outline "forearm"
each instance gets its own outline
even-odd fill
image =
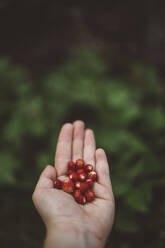
[[[45,238],[44,247],[42,248],[78,248],[76,247],[83,248],[103,248],[104,244],[103,246],[102,242],[95,238],[95,237],[79,227],[75,226],[72,225],[72,226],[62,224],[55,227],[56,228],[51,228],[47,229],[46,240]]]

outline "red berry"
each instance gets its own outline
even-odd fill
[[[83,182],[84,181],[85,181],[87,177],[86,173],[83,172],[83,173],[78,174],[78,179]]]
[[[69,169],[67,172],[68,177],[72,172],[75,172],[73,170]]]
[[[86,203],[86,199],[84,195],[81,194],[80,196],[75,198],[76,201],[80,204],[85,204]]]
[[[82,169],[84,166],[84,160],[82,159],[77,159],[76,161],[76,165],[78,169]]]
[[[93,183],[92,179],[88,178],[89,179],[86,179],[87,184],[88,183],[89,188],[92,188],[93,187]]]
[[[95,199],[95,195],[93,191],[89,190],[85,192],[85,195],[87,202],[93,201]]]
[[[54,187],[58,189],[62,189],[62,181],[58,179],[56,181],[55,179],[54,186]]]
[[[72,171],[69,175],[69,178],[74,181],[76,181],[78,176],[76,172]]]
[[[75,190],[74,194],[74,198],[78,198],[81,194],[81,191],[77,189],[78,190]]]
[[[84,172],[84,169],[79,169],[76,171],[78,175],[79,174],[80,174]]]
[[[89,187],[88,184],[89,183],[77,181],[75,184],[75,188],[80,190],[82,192],[86,192],[84,191],[88,190]]]
[[[69,177],[65,176],[61,176],[59,177],[62,182],[62,187],[63,191],[67,192],[68,193],[72,193],[74,189],[74,185],[72,181]]]
[[[82,184],[78,181],[76,182],[75,183],[75,187],[76,189],[80,189],[80,184]]]
[[[73,161],[69,161],[68,164],[68,169],[75,170],[76,169],[76,165]]]
[[[87,172],[91,172],[93,170],[93,166],[90,164],[86,164],[88,165],[85,165],[84,171]]]
[[[62,188],[64,192],[71,193],[74,191],[74,185],[72,181],[70,179],[70,182],[66,183],[65,181],[62,185]]]
[[[89,186],[88,188],[88,183],[84,182],[80,182],[80,191],[82,192],[86,192],[84,191],[88,190]]]
[[[95,171],[92,171],[88,173],[88,178],[92,179],[92,181],[96,181],[97,177],[97,175]]]

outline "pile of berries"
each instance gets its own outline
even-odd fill
[[[95,198],[94,192],[92,190],[93,185],[97,178],[97,173],[93,170],[93,166],[90,164],[85,164],[83,159],[77,159],[75,163],[72,161],[68,162],[68,168],[67,175],[65,176],[60,176],[56,179],[54,183],[54,187],[58,189],[62,189],[64,192],[71,193],[76,201],[77,203],[82,204],[93,201]]]

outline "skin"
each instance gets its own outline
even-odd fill
[[[85,125],[83,121],[76,120],[73,124],[67,123],[62,126],[59,136],[55,154],[55,166],[50,165],[46,166],[39,179],[32,197],[34,204],[42,219],[46,227],[47,232],[45,241],[44,248],[52,248],[56,247],[58,248],[73,247],[77,247],[99,248],[104,247],[107,237],[111,231],[114,219],[115,205],[111,184],[109,168],[105,152],[102,148],[96,149],[94,133],[91,129],[85,129]],[[85,162],[93,165],[98,176],[98,180],[94,185],[94,190],[96,197],[95,201],[82,205],[78,204],[71,195],[60,190],[53,188],[53,181],[59,176],[66,174],[68,161],[72,160],[75,161],[79,158],[83,158]]]

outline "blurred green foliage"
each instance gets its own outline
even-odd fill
[[[1,123],[0,134],[1,138],[0,143],[1,148],[0,157],[0,184],[6,185],[10,184],[21,189],[33,189],[39,174],[46,164],[52,163],[58,134],[61,126],[65,121],[71,121],[82,118],[90,128],[95,130],[97,145],[104,148],[108,155],[114,192],[117,204],[117,209],[115,229],[118,233],[125,234],[144,232],[158,232],[162,230],[160,237],[165,233],[164,223],[161,216],[164,212],[165,202],[160,205],[156,218],[160,220],[154,226],[146,225],[147,218],[157,207],[155,203],[155,191],[165,187],[165,160],[164,156],[165,138],[165,86],[158,76],[154,68],[137,64],[133,64],[128,75],[117,77],[109,76],[110,69],[104,63],[97,54],[91,51],[82,50],[81,52],[77,52],[73,58],[55,72],[51,73],[35,83],[23,69],[12,66],[9,60],[0,59],[0,115]],[[117,247],[130,247],[130,241],[121,241]],[[163,247],[161,242],[156,247]]]

